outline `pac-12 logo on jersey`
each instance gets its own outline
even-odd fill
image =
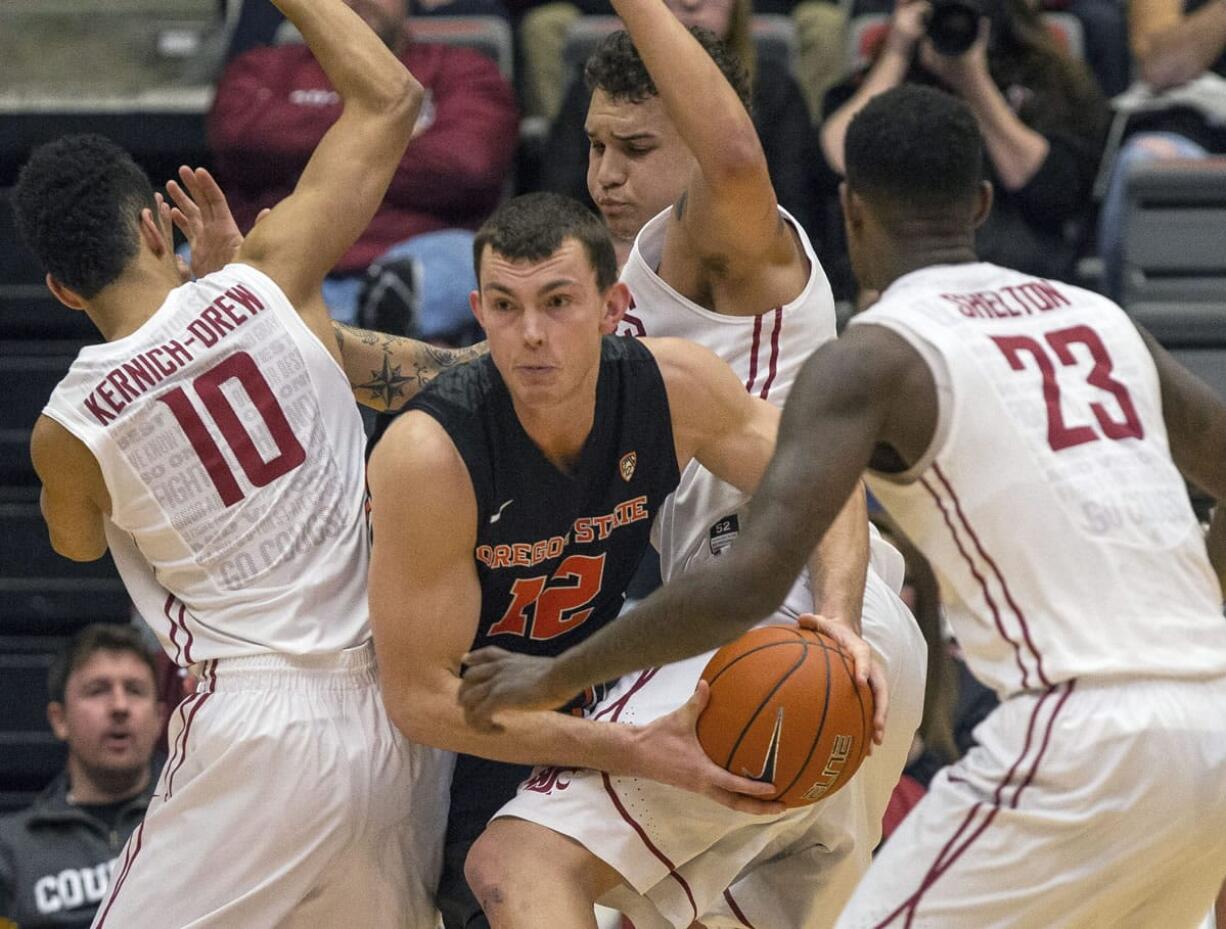
[[[632,451],[620,457],[619,468],[620,475],[625,482],[629,482],[632,478],[635,472],[637,463],[637,455],[636,451]]]

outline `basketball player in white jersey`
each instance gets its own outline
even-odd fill
[[[1219,507],[1205,539],[1191,511],[1181,473],[1220,500],[1226,495],[1226,405],[1100,295],[976,261],[973,230],[990,209],[990,186],[981,181],[982,137],[966,105],[938,91],[908,85],[879,96],[859,114],[847,133],[845,209],[852,259],[861,286],[882,291],[880,302],[805,364],[784,414],[776,455],[755,499],[754,519],[717,569],[684,574],[618,622],[554,661],[474,654],[465,690],[475,709],[549,705],[585,682],[690,654],[746,628],[780,602],[793,571],[866,466],[874,491],[938,570],[950,621],[975,673],[999,692],[1003,703],[977,730],[979,746],[942,774],[876,859],[837,924],[842,929],[1193,928],[1208,910],[1226,871],[1226,637],[1221,584],[1226,575],[1226,522]]]
[[[175,710],[170,755],[146,819],[126,845],[96,927],[408,926],[432,929],[436,916],[431,894],[438,869],[450,758],[403,741],[384,714],[377,685],[366,600],[367,530],[364,515],[363,435],[326,316],[311,301],[328,269],[358,236],[374,212],[407,145],[422,95],[420,86],[361,20],[339,0],[276,0],[309,43],[344,102],[343,113],[316,150],[295,190],[243,243],[235,264],[181,286],[168,223],[147,180],[125,152],[100,137],[69,137],[39,149],[23,169],[14,196],[19,227],[47,270],[47,284],[61,303],[88,314],[107,342],[82,349],[35,426],[31,454],[43,484],[42,506],[55,549],[74,560],[94,560],[110,550],[134,601],[176,663],[193,671],[201,686]]]
[[[633,299],[618,331],[625,335],[683,337],[705,345],[730,364],[749,393],[782,405],[805,358],[836,334],[831,289],[804,230],[778,204],[747,105],[747,77],[729,50],[708,34],[691,35],[659,0],[618,0],[615,6],[629,30],[607,38],[588,61],[585,75],[593,94],[585,127],[591,140],[588,187],[617,242],[635,241],[620,274]],[[730,888],[718,913],[699,914],[720,925],[802,925],[815,929],[829,925],[868,866],[888,800],[901,773],[922,713],[927,648],[916,624],[897,595],[903,576],[902,557],[874,532],[867,582],[835,569],[842,553],[865,545],[863,536],[828,534],[814,564],[819,574],[798,576],[775,622],[814,612],[855,623],[883,662],[892,711],[884,740],[851,785],[822,805],[821,844],[798,833],[789,848],[776,846],[745,866],[754,874]],[[655,520],[653,536],[664,580],[717,559],[746,524],[748,497],[692,461]],[[868,530],[859,494],[843,525]],[[695,681],[683,675],[668,683],[661,674],[651,683],[688,693]],[[829,849],[836,825],[843,830],[837,853]],[[540,795],[527,794],[522,802],[547,803]],[[839,586],[854,581],[854,592]]]

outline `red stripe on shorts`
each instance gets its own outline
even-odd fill
[[[621,802],[612,785],[609,775],[601,771],[604,786],[614,806],[623,819],[634,829],[650,853],[668,868],[669,874],[682,888],[692,908],[694,920],[698,918],[697,906],[691,889],[685,879],[678,874],[673,863],[651,840],[639,823],[632,817]],[[650,681],[658,673],[659,668],[652,668],[641,672],[638,678],[622,697],[594,717],[598,719],[610,713],[610,722],[616,722],[632,696]]]
[[[109,896],[106,906],[93,929],[103,929],[107,918],[112,907],[120,892],[141,849],[145,823],[142,819],[127,847],[131,855],[125,854],[125,861],[122,869]]]
[[[934,464],[934,470],[938,478],[944,486],[953,502],[958,516],[967,531],[979,554],[997,578],[1007,602],[1019,621],[1025,641],[1035,660],[1037,672],[1041,683],[1046,687],[1053,686],[1043,670],[1042,657],[1032,639],[1027,621],[1024,614],[1014,599],[999,567],[983,547],[977,535],[963,511],[958,497],[939,465]]]
[[[173,782],[175,777],[185,761],[188,753],[189,735],[192,724],[197,714],[212,694],[210,690],[200,696],[200,700],[194,705],[187,717],[183,733],[182,750],[176,764],[168,776],[165,797],[168,801],[171,797],[173,792]]]
[[[605,772],[600,772],[607,793],[616,809],[621,816],[636,832],[649,852],[668,868],[668,876],[674,879],[682,888],[688,900],[693,912],[693,920],[697,919],[699,914],[691,889],[685,879],[677,873],[675,865],[671,861],[651,840],[641,826],[629,813],[621,802],[611,783],[609,775]]]
[[[1033,741],[1034,730],[1042,707],[1047,699],[1060,688],[1053,687],[1042,694],[1031,713],[1022,751],[995,790],[988,815],[955,852],[949,853],[985,803],[979,802],[973,805],[957,830],[941,849],[916,891],[882,921],[876,924],[872,929],[886,929],[900,916],[907,913],[903,928],[910,929],[924,895],[957,861],[975,842],[991,824],[1002,807],[1004,792],[1028,754]],[[1027,774],[1015,793],[1011,808],[1015,808],[1021,792],[1031,783],[1046,752],[1055,721],[1072,691],[1075,682],[1069,681],[1048,722],[1043,740]]]
[[[743,912],[733,897],[729,888],[724,891],[723,895],[733,913],[747,929],[757,929]]]
[[[1016,662],[1020,673],[1023,688],[1029,687],[1028,671],[1022,661],[1020,644],[1010,637],[1004,626],[1002,616],[983,576],[966,550],[955,527],[948,508],[927,478],[921,478],[920,483],[930,495],[942,516],[957,549],[980,588],[994,620],[995,625],[1002,638],[1013,647]]]

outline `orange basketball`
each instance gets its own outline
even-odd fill
[[[773,798],[790,807],[808,805],[834,793],[850,780],[867,754],[874,711],[872,691],[854,679],[852,658],[829,637],[793,626],[758,627],[720,649],[709,661],[701,677],[710,685],[710,699],[697,723],[697,738],[715,763],[736,774],[773,783],[777,789]]]

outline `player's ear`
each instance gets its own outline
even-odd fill
[[[145,243],[157,258],[162,258],[172,251],[170,233],[161,226],[150,208],[146,208],[141,210],[140,219],[140,234]]]
[[[989,215],[994,199],[994,190],[991,181],[983,180],[980,185],[977,194],[977,200],[973,220],[974,228],[979,228]]]
[[[631,296],[628,287],[623,283],[618,281],[606,292],[604,311],[601,321],[601,332],[604,336],[613,334],[629,307]]]
[[[484,323],[479,290],[472,290],[469,295],[470,308],[478,323],[484,328]]]
[[[862,204],[859,198],[849,188],[845,181],[839,184],[839,197],[848,230],[854,228],[858,229],[863,224]]]
[[[51,701],[47,706],[47,719],[55,737],[61,741],[67,741],[68,733],[66,719],[66,710],[64,704],[58,701]]]
[[[86,307],[84,299],[74,291],[61,283],[49,273],[44,277],[46,285],[55,298],[66,307],[75,310],[82,310]]]

